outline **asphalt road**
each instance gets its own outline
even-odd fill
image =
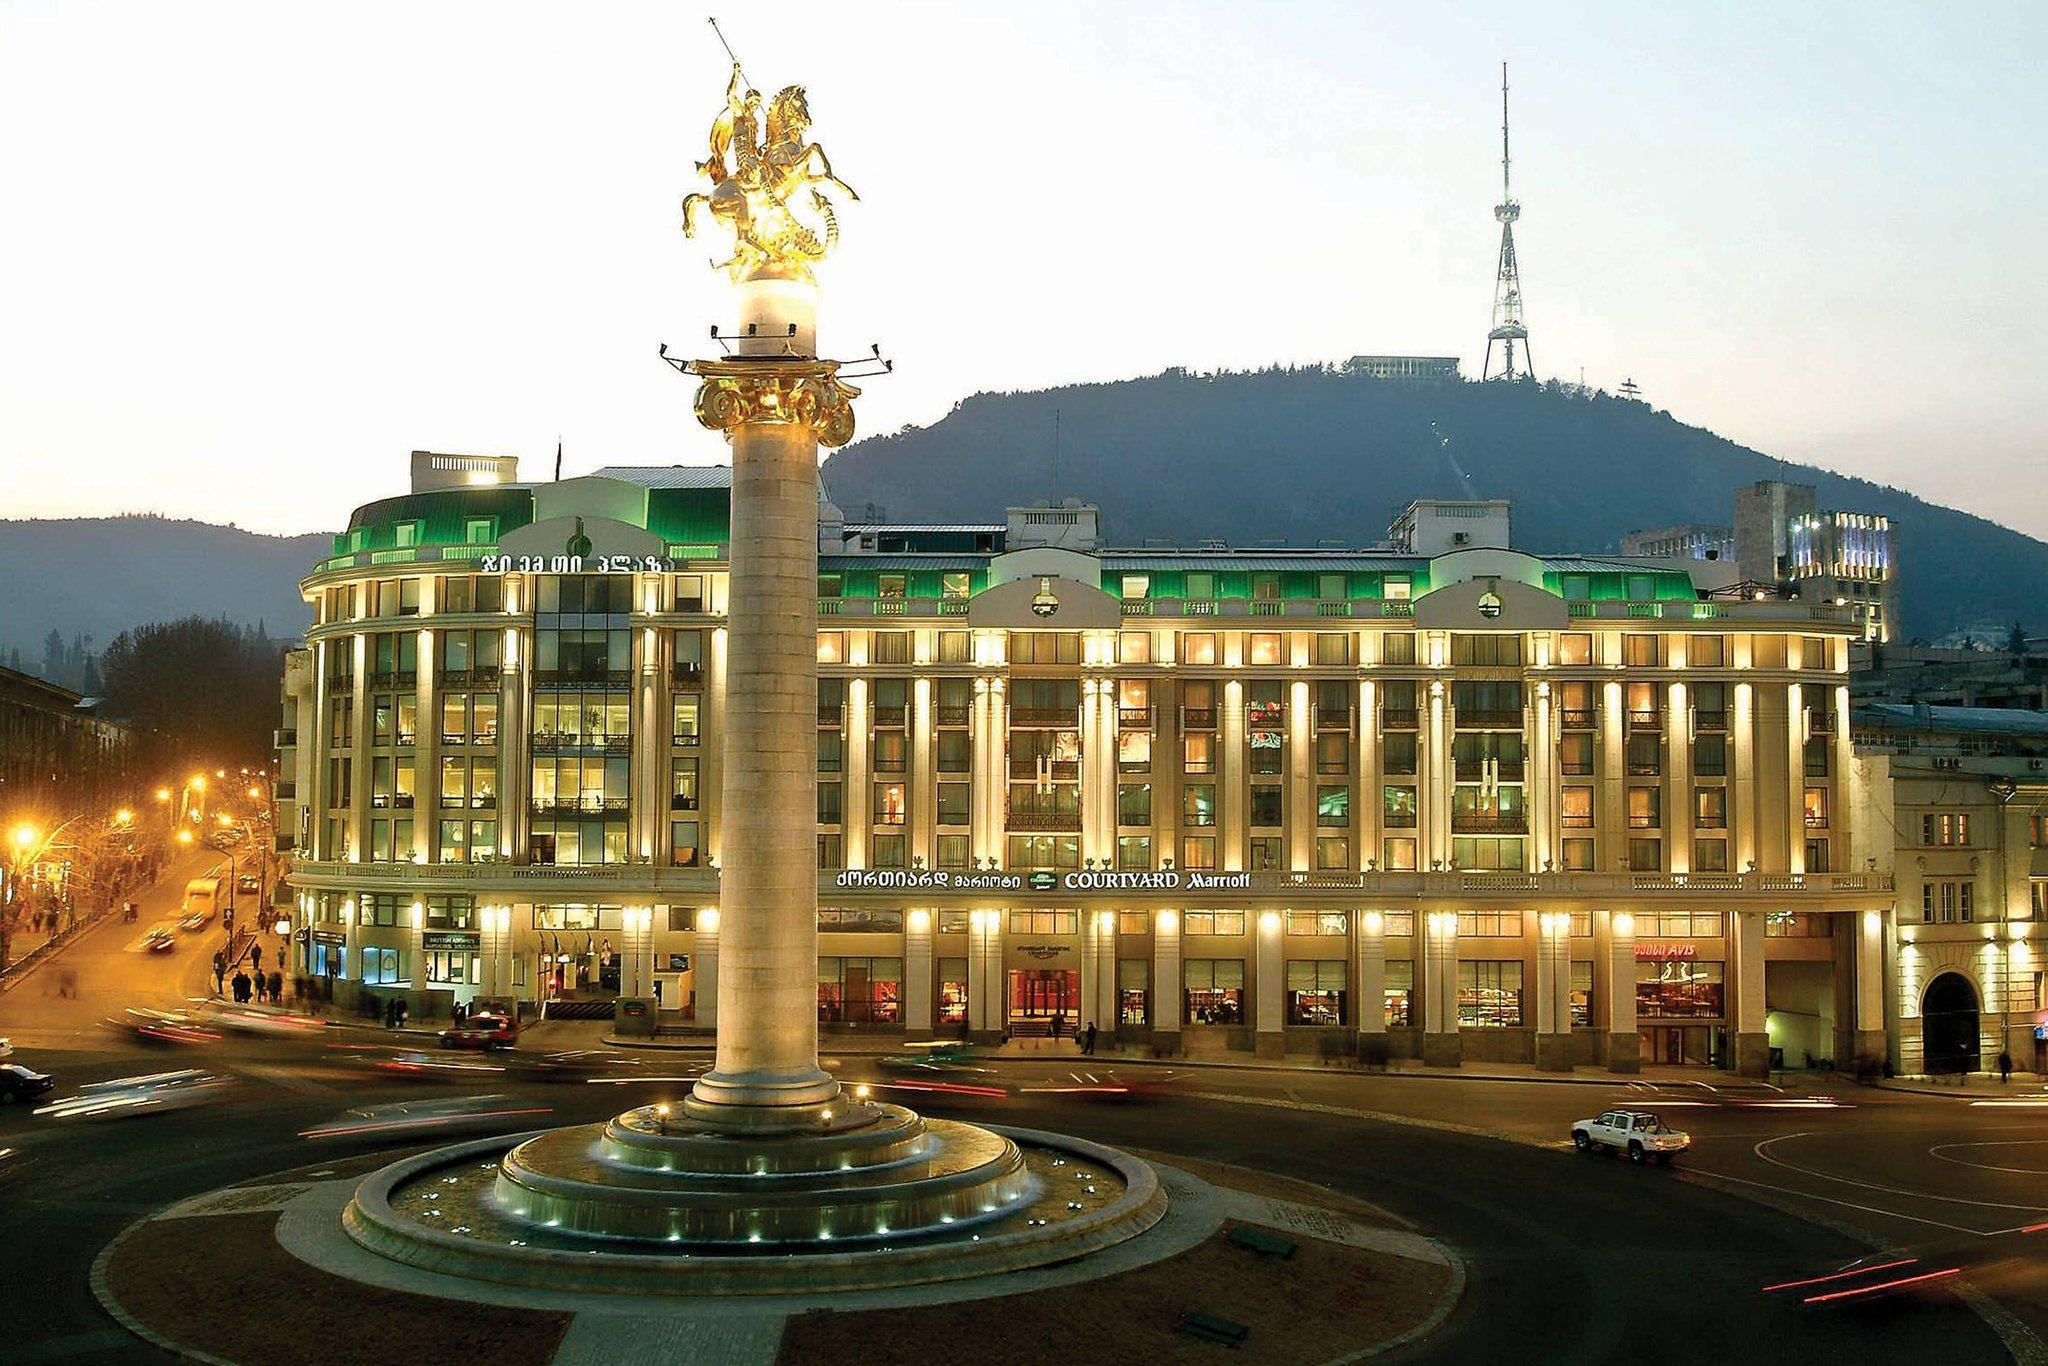
[[[1440,1334],[1408,1355],[1414,1361],[1999,1361],[2009,1356],[1998,1335],[1948,1289],[1817,1313],[1760,1292],[1766,1284],[1825,1273],[1863,1250],[1852,1231],[1930,1258],[1952,1258],[2003,1307],[2039,1331],[2045,1294],[2032,1267],[2044,1260],[2017,1229],[2048,1219],[2048,1111],[1843,1087],[1808,1098],[1757,1090],[1663,1089],[1216,1069],[1187,1072],[1157,1101],[1122,1103],[1056,1089],[1113,1071],[1103,1063],[999,1063],[990,1078],[1012,1092],[1002,1099],[925,1093],[898,1096],[929,1112],[1068,1131],[1105,1142],[1257,1167],[1317,1182],[1384,1205],[1459,1249],[1473,1273],[1466,1301]],[[684,1092],[703,1055],[645,1054],[631,1084],[545,1084],[508,1072],[468,1086],[403,1081],[358,1067],[338,1044],[394,1045],[382,1031],[336,1027],[307,1042],[230,1039],[168,1059],[92,1027],[130,989],[165,1004],[204,982],[217,931],[167,961],[131,952],[150,916],[86,947],[78,1002],[22,988],[0,1003],[0,1034],[13,1034],[25,1060],[58,1073],[64,1085],[175,1066],[199,1065],[239,1077],[238,1089],[215,1107],[94,1125],[0,1112],[0,1300],[9,1318],[7,1360],[158,1361],[101,1315],[85,1283],[91,1258],[127,1224],[185,1195],[292,1167],[405,1148],[377,1139],[306,1139],[299,1132],[373,1102],[488,1089],[552,1111],[546,1122],[580,1122]],[[1670,1171],[1575,1155],[1562,1140],[1570,1121],[1618,1103],[1653,1108],[1695,1133],[1695,1150]],[[837,1061],[848,1080],[890,1081],[871,1058]],[[550,1047],[546,1026],[528,1033],[526,1051]],[[223,1312],[233,1312],[233,1286],[222,1286]]]

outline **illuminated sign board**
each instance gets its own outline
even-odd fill
[[[846,869],[834,875],[833,884],[837,889],[857,891],[903,890],[966,893],[981,891],[1024,891],[1071,893],[1164,893],[1251,890],[1250,872],[1212,872],[1189,870],[1052,872],[1038,869],[1027,873],[1003,871],[963,872],[917,869]]]
[[[1695,958],[1698,948],[1692,943],[1650,943],[1638,942],[1634,948],[1634,958],[1640,961],[1659,961]]]

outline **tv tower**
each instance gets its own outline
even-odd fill
[[[1503,62],[1502,93],[1503,199],[1494,212],[1502,227],[1495,298],[1482,379],[1532,379],[1531,350],[1523,317],[1522,296],[1512,228],[1521,210],[1512,193],[1510,179],[1507,64]],[[1502,363],[1497,375],[1494,369],[1494,352],[1497,341],[1502,347]],[[1518,371],[1516,343],[1521,342],[1521,357]]]

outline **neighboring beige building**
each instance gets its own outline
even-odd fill
[[[1446,1064],[1497,1060],[1634,1069],[1641,1060],[1763,1068],[1776,1045],[1790,1064],[1882,1051],[1881,931],[1892,882],[1852,857],[1847,612],[1806,602],[1708,600],[1686,571],[1609,559],[1529,555],[1506,546],[1506,505],[1423,503],[1403,514],[1407,548],[1372,551],[1140,550],[1102,546],[1093,507],[1013,508],[999,526],[851,526],[820,505],[818,757],[819,1009],[824,1025],[984,1038],[1089,1024],[1162,1049],[1277,1051],[1354,1046]],[[455,997],[558,995],[604,1005],[611,963],[653,976],[672,1021],[705,1023],[717,969],[727,470],[620,468],[554,484],[489,483],[490,471],[367,505],[302,586],[316,619],[287,673],[282,831],[296,831],[298,967],[347,994],[405,992],[428,1014]]]
[[[1859,702],[1854,709],[1855,790],[1868,807],[1855,815],[1854,826],[1871,844],[1857,856],[1896,877],[1897,911],[1888,935],[1890,1052],[1894,1067],[1907,1074],[1995,1070],[2002,1049],[2019,1069],[2041,1072],[2048,1040],[2048,996],[2044,996],[2043,952],[2048,945],[2048,737],[2048,712]]]

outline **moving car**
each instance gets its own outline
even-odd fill
[[[1675,1154],[1690,1148],[1691,1140],[1688,1134],[1664,1125],[1655,1114],[1641,1111],[1611,1110],[1593,1119],[1577,1121],[1572,1127],[1572,1142],[1580,1152],[1608,1151],[1626,1154],[1632,1162],[1640,1164],[1653,1160],[1660,1165],[1668,1165]]]
[[[314,1139],[364,1136],[385,1133],[443,1133],[474,1129],[504,1128],[509,1121],[548,1114],[552,1107],[531,1105],[502,1094],[483,1095],[400,1102],[352,1109],[332,1121],[301,1131],[301,1137]]]
[[[176,937],[171,931],[160,928],[151,931],[143,940],[143,947],[150,953],[168,953],[176,948]]]
[[[277,1008],[218,1001],[200,1007],[196,1016],[209,1025],[245,1034],[287,1037],[319,1033],[325,1031],[326,1023],[320,1018]]]
[[[199,915],[209,920],[219,908],[222,879],[215,873],[189,880],[183,898],[183,908],[187,915]]]
[[[193,932],[202,929],[209,921],[212,915],[211,911],[195,911],[182,918],[179,922],[179,928],[186,932]]]
[[[208,1103],[233,1088],[229,1078],[190,1069],[177,1071],[111,1080],[81,1087],[79,1093],[38,1108],[34,1113],[58,1119],[126,1118],[141,1114],[188,1108]]]
[[[641,1061],[598,1048],[552,1053],[533,1058],[526,1064],[525,1072],[536,1081],[577,1081],[614,1073],[630,1074],[630,1069],[641,1067]]]
[[[118,1034],[123,1034],[138,1042],[192,1044],[217,1041],[221,1036],[216,1032],[204,1028],[189,1016],[179,1013],[143,1008],[130,1008],[119,1015],[108,1017],[101,1022],[104,1027]]]
[[[260,882],[256,874],[244,873],[237,878],[236,885],[238,892],[245,893],[257,893],[260,889]]]
[[[516,1046],[518,1030],[516,1021],[510,1015],[489,1011],[483,1011],[469,1016],[459,1024],[453,1024],[439,1032],[439,1041],[442,1048],[468,1048],[498,1049]]]
[[[0,1065],[0,1104],[13,1104],[29,1101],[54,1087],[54,1078],[48,1074],[38,1073],[21,1064],[7,1063]]]

